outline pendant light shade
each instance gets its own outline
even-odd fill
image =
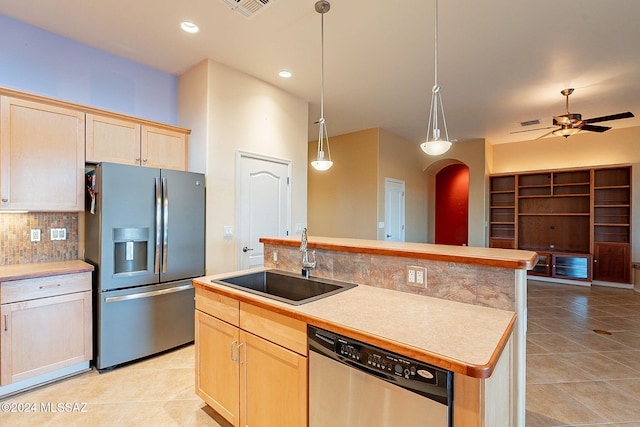
[[[315,3],[315,11],[321,14],[321,86],[320,109],[320,118],[316,123],[319,127],[318,143],[316,159],[311,162],[312,167],[319,171],[325,171],[332,167],[333,163],[331,158],[328,135],[324,115],[324,14],[330,10],[330,3],[325,0],[320,0]]]
[[[435,70],[434,74],[435,80],[432,92],[430,111],[428,120],[426,140],[420,146],[423,151],[429,155],[441,155],[448,151],[452,144],[449,138],[445,119],[440,87],[438,84],[438,0],[435,0],[434,45],[434,64]],[[441,134],[440,123],[444,129],[444,135]]]

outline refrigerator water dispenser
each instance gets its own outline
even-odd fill
[[[138,228],[113,228],[114,254],[114,274],[123,274],[147,271],[148,247],[149,229],[145,227]]]

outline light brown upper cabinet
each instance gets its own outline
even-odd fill
[[[14,210],[47,211],[80,211],[84,209],[84,164],[85,116],[84,112],[7,96],[0,96],[0,208]]]
[[[188,131],[184,129],[151,125],[127,119],[96,114],[87,114],[86,143],[86,162],[110,162],[161,168],[181,170],[187,170],[187,145]]]

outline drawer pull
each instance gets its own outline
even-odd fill
[[[60,282],[55,284],[53,284],[41,285],[39,288],[42,290],[52,288],[56,288],[61,286]]]

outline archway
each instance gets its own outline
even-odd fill
[[[469,169],[467,165],[460,163],[446,165],[435,174],[436,191],[435,196],[435,243],[439,244],[460,245],[468,246],[469,198]]]

